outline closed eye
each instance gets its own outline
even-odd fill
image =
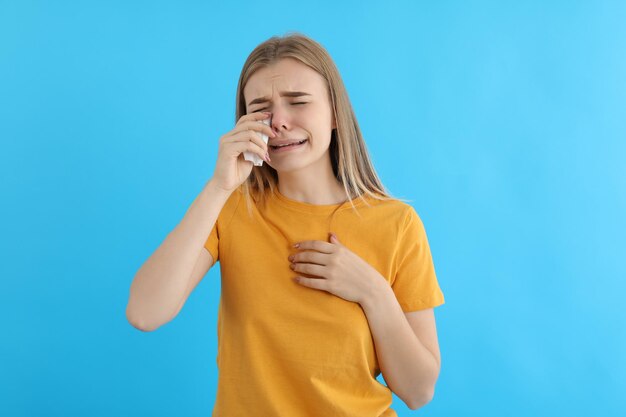
[[[308,104],[308,102],[295,102],[293,103],[290,104],[297,105]],[[251,113],[253,113],[262,111],[266,110],[265,108],[261,108],[261,109],[256,110]]]

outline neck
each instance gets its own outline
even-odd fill
[[[347,197],[342,184],[334,177],[329,157],[326,165],[325,163],[323,169],[314,169],[315,167],[311,166],[298,170],[286,172],[278,172],[278,190],[284,196],[293,200],[315,205],[323,205],[340,204],[346,201]]]

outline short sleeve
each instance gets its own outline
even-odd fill
[[[212,267],[219,259],[219,253],[218,248],[219,238],[218,234],[217,221],[216,222],[204,245],[206,249],[211,255],[213,259]]]
[[[440,306],[445,302],[443,294],[439,286],[429,245],[424,225],[413,207],[409,206],[403,229],[400,233],[399,238],[395,279],[391,286],[403,311],[407,312]]]
[[[219,248],[220,234],[225,233],[229,224],[235,215],[241,199],[243,198],[240,185],[231,195],[225,203],[208,237],[205,242],[204,247],[211,255],[213,258],[213,262],[212,267],[219,259]]]

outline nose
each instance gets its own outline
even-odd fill
[[[275,133],[279,133],[281,131],[289,130],[289,125],[287,112],[282,108],[278,105],[274,105],[272,111],[270,118],[270,125]]]

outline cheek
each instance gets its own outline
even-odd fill
[[[306,126],[308,137],[309,135],[309,146],[317,150],[326,150],[330,145],[332,130],[331,124],[332,120],[329,109],[318,105],[311,105],[299,112],[298,117],[301,121],[303,127]]]
[[[328,133],[324,132],[313,133],[313,139],[310,143],[311,149],[316,153],[323,154],[328,151],[330,144],[331,140],[330,136],[326,137]]]

